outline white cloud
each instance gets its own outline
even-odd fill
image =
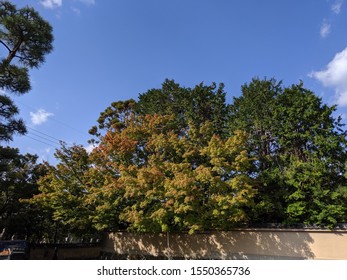
[[[81,15],[81,11],[80,10],[76,8],[72,8],[72,10],[76,15],[80,16]]]
[[[343,0],[338,0],[331,6],[331,10],[336,14],[340,14],[343,2]]]
[[[92,144],[90,144],[84,147],[88,154],[89,154],[94,150],[92,149],[96,148],[96,145]]]
[[[309,74],[309,76],[318,80],[323,83],[324,86],[331,87],[335,89],[337,95],[336,98],[337,103],[341,106],[347,106],[347,46],[344,50],[336,54],[332,61],[330,61],[324,70],[313,72]]]
[[[330,34],[331,30],[331,24],[326,22],[325,20],[321,26],[320,30],[320,34],[323,39],[324,38],[328,36]]]
[[[58,8],[62,6],[63,4],[63,0],[40,0],[41,5],[46,8],[51,9]],[[74,0],[89,6],[91,5],[95,5],[95,0]]]
[[[43,109],[40,109],[36,111],[38,112],[32,113],[34,112],[30,112],[31,122],[35,125],[39,125],[45,123],[48,119],[49,117],[54,115],[53,113],[47,112],[47,111]]]
[[[50,9],[55,9],[53,8],[61,7],[62,5],[62,0],[41,0],[41,5],[42,3],[43,7]]]
[[[94,5],[95,4],[95,0],[79,0],[79,2],[81,2],[87,5]]]

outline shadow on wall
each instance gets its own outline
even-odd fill
[[[217,232],[200,233],[192,235],[186,234],[139,234],[123,232],[111,233],[106,240],[103,249],[106,252],[126,256],[129,258],[157,258],[180,259],[314,259],[315,255],[312,250],[311,246],[314,241],[308,232],[287,231],[283,230],[236,230],[225,232]]]
[[[176,236],[177,242],[173,242],[173,252],[179,251],[185,258],[200,259],[200,258],[207,259],[311,259],[315,257],[310,247],[313,240],[308,233],[302,232],[281,232],[259,231],[233,231],[229,232],[213,232],[209,234],[199,234],[195,236],[183,235]]]

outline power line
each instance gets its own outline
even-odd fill
[[[56,145],[60,145],[60,143],[54,140],[52,140],[46,137],[44,137],[38,134],[31,132],[29,132],[29,134],[42,139],[45,141],[51,142],[52,143]]]
[[[59,139],[44,132],[38,130],[29,126],[25,126],[28,128],[28,134],[30,135],[23,135],[37,142],[56,148],[61,147],[61,143],[66,143],[66,141]],[[48,116],[48,118],[68,128],[77,132],[82,135],[86,135],[86,133],[84,133],[68,124],[65,123],[52,117],[53,116]],[[35,108],[20,101],[17,100],[15,101],[27,108],[34,111],[35,111],[39,110]]]
[[[55,137],[49,135],[40,131],[35,129],[28,126],[27,127],[27,128],[38,133],[50,138],[55,140],[59,142],[60,144],[60,142],[64,142],[64,141]]]
[[[58,147],[46,142],[39,140],[28,135],[24,135],[24,136],[36,141],[50,146],[55,148],[59,148]]]

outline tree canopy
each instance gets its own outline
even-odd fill
[[[139,115],[131,114],[124,121],[124,129],[117,126],[111,127],[102,138],[100,144],[89,157],[93,164],[89,164],[86,152],[75,146],[70,149],[63,149],[58,155],[63,162],[53,169],[39,182],[42,193],[34,198],[35,201],[54,209],[53,218],[75,226],[81,218],[84,224],[89,223],[85,219],[95,222],[94,226],[100,229],[116,228],[120,223],[132,230],[161,232],[187,230],[191,232],[212,228],[226,229],[248,220],[243,206],[250,206],[256,192],[253,186],[253,180],[246,172],[252,161],[244,147],[247,135],[237,130],[234,135],[225,139],[213,133],[212,123],[207,122],[199,127],[191,125],[177,133],[177,128],[173,126],[174,115]],[[66,161],[67,156],[71,161]]]
[[[249,84],[245,84],[242,88],[242,96],[235,98],[231,108],[231,130],[240,129],[249,133],[249,150],[256,159],[252,170],[260,183],[259,192],[254,210],[254,220],[261,222],[278,222],[320,224],[334,224],[338,221],[342,221],[346,211],[340,192],[346,185],[344,174],[346,170],[346,132],[343,128],[340,118],[333,117],[336,106],[329,107],[311,91],[304,88],[302,83],[286,87],[274,79],[266,80],[253,79]],[[336,210],[325,210],[329,206]],[[322,187],[324,192],[319,191]]]
[[[193,88],[185,88],[171,80],[165,80],[160,89],[152,89],[140,95],[137,101],[133,100],[117,101],[100,114],[97,125],[90,130],[96,148],[89,154],[80,146],[64,147],[56,154],[61,163],[54,167],[50,167],[48,172],[39,182],[41,193],[32,199],[33,204],[44,205],[51,211],[54,220],[63,222],[67,226],[103,230],[125,229],[144,232],[198,231],[212,229],[225,230],[238,226],[248,226],[261,223],[306,224],[332,227],[341,222],[346,222],[347,207],[346,158],[346,133],[340,119],[332,117],[336,107],[327,105],[311,91],[305,88],[302,82],[286,87],[274,79],[253,79],[249,84],[242,85],[242,95],[234,99],[232,104],[226,104],[223,86],[200,84]]]

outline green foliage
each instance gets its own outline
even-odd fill
[[[346,210],[345,199],[341,196],[340,189],[342,186],[338,183],[344,183],[337,181],[339,175],[334,172],[328,164],[320,159],[314,158],[307,161],[293,160],[290,165],[286,168],[284,174],[287,183],[294,191],[287,197],[288,205],[286,210],[288,217],[288,222],[295,223],[299,223],[333,226],[345,219]]]
[[[227,118],[229,109],[225,102],[224,84],[220,84],[217,89],[216,83],[212,83],[209,87],[201,83],[193,88],[188,88],[182,87],[173,80],[165,80],[161,89],[152,89],[144,93],[139,95],[139,100],[136,106],[136,111],[141,115],[150,114],[173,115],[175,124],[178,128],[178,132],[181,128],[188,127],[190,123],[197,127],[199,127],[209,120],[213,125],[214,133],[221,135],[226,132]]]
[[[195,231],[213,228],[226,229],[241,223],[247,219],[242,207],[251,205],[255,191],[252,185],[253,180],[247,175],[247,169],[250,165],[251,160],[244,148],[246,137],[245,133],[239,132],[224,140],[214,134],[212,124],[208,122],[204,124],[199,128],[192,126],[185,129],[185,133],[179,133],[171,129],[174,116],[154,115],[134,116],[128,120],[126,128],[122,131],[109,130],[94,153],[103,157],[102,161],[106,161],[109,168],[119,175],[112,178],[111,184],[123,195],[124,210],[120,212],[119,218],[129,224],[129,230],[159,232],[188,230],[191,234]]]
[[[16,6],[7,1],[0,1],[0,43],[7,49],[8,53],[7,57],[1,62],[6,65],[9,65],[13,59],[17,59],[20,64],[30,68],[37,67],[44,61],[45,55],[52,51],[52,40],[53,42],[52,28],[48,22],[43,19],[33,8],[25,7],[17,10]]]
[[[14,65],[9,65],[6,63],[1,62],[3,63],[0,63],[0,88],[12,92],[12,93],[21,94],[29,92],[31,88],[29,77],[28,69],[23,67],[19,67]]]
[[[45,55],[51,52],[53,39],[52,28],[33,8],[25,7],[17,10],[16,6],[7,1],[0,1],[0,47],[1,45],[0,54],[2,58],[0,62],[0,89],[8,91],[17,94],[24,94],[31,89],[28,70],[32,68],[37,67],[44,62]],[[23,121],[14,117],[18,114],[17,108],[9,97],[4,95],[0,95],[0,141],[7,141],[11,140],[14,133],[24,134],[26,131]]]
[[[25,134],[26,130],[24,123],[21,119],[16,119],[15,116],[19,113],[18,108],[14,105],[12,101],[9,97],[4,95],[0,95],[0,141],[5,141],[12,140],[12,135],[16,132],[20,134]]]
[[[64,146],[55,156],[61,161],[56,167],[48,166],[48,173],[39,182],[41,192],[30,201],[53,215],[54,222],[68,227],[75,232],[82,231],[126,229],[141,232],[163,232],[186,231],[190,233],[210,229],[227,230],[236,226],[260,223],[306,224],[333,227],[338,223],[347,221],[346,134],[339,118],[333,118],[335,106],[328,107],[312,92],[304,88],[302,83],[286,87],[274,79],[254,80],[242,86],[242,93],[230,106],[225,103],[225,93],[222,86],[200,84],[192,89],[182,87],[173,81],[166,80],[160,89],[152,89],[139,96],[138,102],[131,100],[114,102],[101,114],[97,125],[89,131],[96,138],[91,141],[96,145],[92,153],[88,154],[83,147],[75,146],[68,148]]]
[[[245,206],[251,206],[256,191],[253,187],[253,180],[246,172],[253,162],[245,149],[246,134],[238,130],[232,137],[223,138],[213,133],[213,126],[209,121],[199,127],[192,125],[182,129],[182,133],[177,133],[177,128],[173,126],[174,115],[139,115],[131,114],[124,119],[124,127],[113,126],[108,129],[98,145],[89,156],[82,147],[76,146],[68,148],[63,146],[56,156],[61,162],[55,167],[48,167],[48,172],[39,182],[40,193],[30,201],[52,213],[53,220],[69,227],[73,233],[79,230],[92,231],[92,227],[98,230],[124,228],[131,230],[145,232],[162,232],[187,230],[191,233],[209,228],[227,229],[243,223],[248,219],[244,210]]]
[[[134,114],[134,109],[136,102],[132,99],[124,101],[112,102],[111,106],[107,107],[103,112],[101,112],[99,117],[97,121],[98,125],[92,127],[88,132],[95,137],[97,137],[90,140],[91,143],[96,143],[100,142],[96,139],[100,139],[105,131],[112,128],[115,128],[120,130],[124,128],[126,119],[131,115]]]
[[[37,178],[41,175],[43,171],[40,165],[36,164],[37,157],[32,155],[21,155],[17,149],[6,147],[0,147],[0,232],[4,230],[4,234],[3,238],[9,238],[13,235],[31,237],[40,229],[34,227],[38,225],[37,214],[34,208],[31,207],[27,204],[23,204],[21,200],[31,198],[33,195],[38,193],[38,188],[36,182]]]
[[[224,84],[219,84],[218,89],[215,83],[207,87],[202,83],[196,86],[192,89],[183,87],[171,80],[165,80],[160,89],[151,89],[144,93],[139,95],[139,99],[137,102],[133,99],[114,102],[101,113],[98,119],[98,125],[91,128],[89,133],[96,137],[89,142],[96,143],[101,136],[109,129],[115,127],[119,129],[125,128],[125,121],[131,114],[140,115],[152,115],[156,114],[163,115],[174,115],[171,125],[178,132],[192,124],[198,127],[207,121],[211,122],[215,133],[221,135],[227,133],[227,122],[229,106],[225,102]]]
[[[30,90],[29,69],[37,67],[44,62],[45,55],[51,51],[53,38],[51,26],[32,8],[26,7],[19,9],[8,1],[0,1],[0,54],[1,58],[0,65],[0,90],[18,94],[24,94]],[[36,208],[24,202],[38,192],[36,181],[45,168],[36,164],[37,157],[32,155],[20,155],[17,149],[0,146],[0,229],[4,238],[11,238],[13,234],[32,239],[40,239],[44,231],[47,231],[47,226],[43,227],[44,223],[48,224],[45,216]],[[13,140],[13,134],[26,134],[26,129],[23,121],[17,118],[19,111],[9,96],[1,93],[0,98],[0,142]]]
[[[32,204],[40,206],[43,210],[51,212],[53,220],[63,225],[68,225],[71,232],[86,231],[90,230],[89,216],[93,208],[85,204],[85,198],[88,194],[88,178],[85,173],[90,167],[89,156],[83,147],[79,146],[74,146],[69,148],[62,144],[62,148],[56,152],[55,157],[61,161],[56,167],[46,164],[47,172],[45,176],[41,177],[38,182],[39,186],[40,194],[36,195],[31,201]]]
[[[275,100],[282,92],[281,82],[278,82],[274,79],[266,80],[260,80],[255,78],[248,84],[244,84],[242,87],[242,94],[239,98],[234,98],[231,110],[229,126],[232,131],[240,129],[246,131],[249,135],[249,149],[256,158],[256,168],[254,171],[259,173],[265,170],[270,165],[269,158],[276,148],[276,137],[273,132],[276,121],[274,117],[275,107]]]
[[[335,119],[332,115],[336,108],[335,106],[330,107],[322,103],[321,99],[312,92],[304,88],[302,83],[287,88],[283,87],[273,79],[269,80],[253,79],[251,83],[242,87],[243,94],[240,98],[235,98],[232,106],[231,129],[244,129],[250,136],[248,149],[256,160],[252,170],[257,179],[259,186],[259,194],[256,199],[256,205],[253,211],[253,218],[255,222],[270,222],[303,223],[334,226],[337,222],[344,222],[346,211],[343,200],[339,192],[346,184],[346,179],[342,176],[346,171],[346,134],[339,118]],[[299,185],[303,187],[307,192],[303,192]],[[298,170],[297,165],[302,166]],[[307,194],[310,189],[311,195]]]

